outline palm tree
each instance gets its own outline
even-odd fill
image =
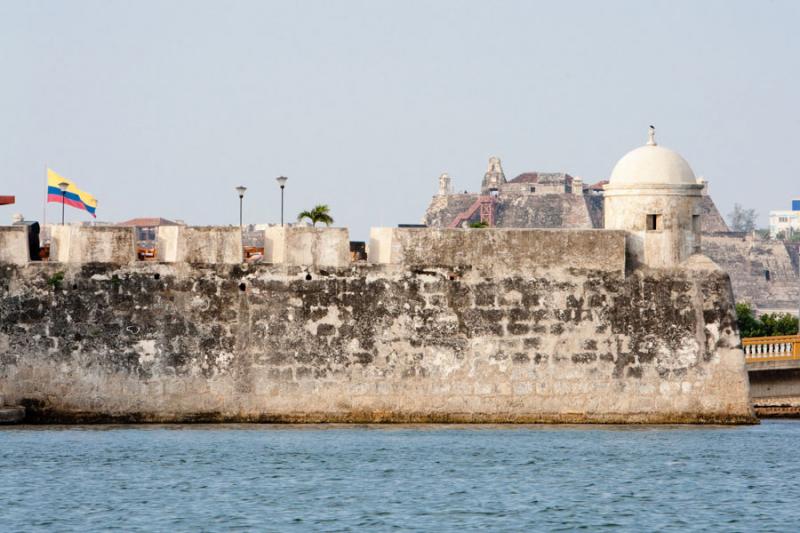
[[[309,219],[315,228],[317,222],[325,223],[328,227],[335,221],[330,215],[330,210],[329,205],[321,204],[315,206],[312,210],[299,213],[297,220],[299,222],[305,219]]]

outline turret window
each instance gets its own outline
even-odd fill
[[[662,215],[658,214],[647,214],[646,217],[646,231],[657,231],[663,229],[662,224]]]

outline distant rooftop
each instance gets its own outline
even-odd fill
[[[536,183],[538,180],[538,173],[534,172],[527,172],[519,175],[511,180],[510,183]]]
[[[513,179],[508,183],[555,183],[565,181],[571,183],[573,177],[567,173],[559,172],[552,173],[534,172],[524,172]]]
[[[143,217],[141,218],[136,218],[116,224],[119,226],[146,227],[171,226],[181,225],[174,221],[159,217]]]

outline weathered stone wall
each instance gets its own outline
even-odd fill
[[[500,194],[496,217],[496,223],[498,227],[511,228],[552,228],[589,229],[594,227],[587,203],[586,197],[565,193],[559,194],[542,194],[519,196],[506,196]]]
[[[726,232],[730,231],[729,228],[717,208],[711,197],[704,193],[699,202],[699,208],[701,219],[701,228],[702,232],[707,232],[711,233],[718,232]]]
[[[0,266],[0,393],[11,403],[26,403],[31,420],[97,421],[102,420],[178,421],[183,420],[555,422],[751,422],[747,383],[727,275],[704,264],[681,271],[637,271],[627,276],[615,269],[583,268],[577,263],[526,273],[526,264],[538,265],[541,259],[493,273],[464,263],[449,265],[422,261],[413,237],[408,235],[402,252],[415,266],[362,264],[336,269],[262,265],[112,264],[38,264]],[[492,243],[491,229],[480,232],[463,231],[467,239],[482,238]],[[520,259],[540,252],[521,247],[512,252]],[[444,248],[432,252],[447,259]],[[616,233],[607,232],[613,247]]]
[[[766,240],[752,234],[738,233],[725,233],[721,234],[704,234],[702,244],[703,252],[711,258],[724,270],[729,273],[737,302],[747,302],[753,305],[761,312],[789,312],[797,314],[800,303],[800,279],[785,245],[779,241]]]
[[[565,269],[579,269],[623,274],[625,267],[625,231],[565,230],[483,229],[440,229],[372,228],[368,260],[373,263],[397,265],[406,268],[416,269],[438,266],[446,268],[469,268],[482,273],[498,277],[514,274],[523,276],[546,275]]]
[[[577,194],[575,190],[570,194],[544,194],[528,192],[533,183],[509,183],[504,185],[498,198],[496,220],[496,226],[506,228],[560,228],[569,229],[604,228],[604,197],[599,194]],[[451,221],[471,206],[478,198],[477,194],[463,194],[458,194],[434,196],[421,222],[431,227],[448,227]],[[699,200],[699,209],[702,232],[724,232],[729,230],[710,196],[704,194]]]
[[[470,208],[480,195],[476,193],[457,193],[459,194],[438,195],[433,197],[429,206],[425,214],[422,219],[422,223],[432,227],[448,227],[453,220],[460,214]]]
[[[504,228],[553,228],[586,229],[597,227],[596,220],[602,225],[602,214],[593,213],[597,208],[597,202],[593,197],[561,192],[557,194],[539,194],[517,193],[512,188],[508,191],[503,190],[497,198],[495,218],[496,226]],[[447,227],[460,214],[469,208],[478,198],[478,194],[454,194],[434,197],[423,219],[423,223],[431,227]]]

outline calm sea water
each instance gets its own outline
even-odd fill
[[[800,528],[800,421],[775,421],[747,427],[390,426],[271,426],[249,425],[201,426],[7,427],[0,430],[0,530],[5,531],[319,531],[390,530],[439,531],[601,530],[606,529],[680,531],[690,530],[791,531]]]

